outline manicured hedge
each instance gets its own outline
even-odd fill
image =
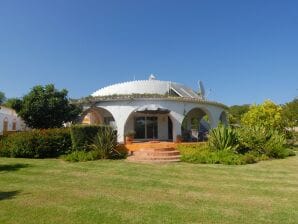
[[[71,134],[72,146],[73,150],[80,151],[90,151],[91,149],[91,145],[93,144],[95,136],[97,135],[97,133],[107,128],[110,128],[110,126],[100,125],[75,125],[71,127]]]
[[[55,129],[39,130],[35,130],[24,132],[20,132],[5,136],[1,139],[0,144],[0,156],[11,157],[34,158],[46,158],[57,157],[61,155],[69,153],[72,149],[71,144],[70,130],[66,128],[64,129]]]

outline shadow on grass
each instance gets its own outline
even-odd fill
[[[31,166],[28,164],[17,163],[15,164],[0,164],[0,172],[5,171],[16,171],[20,169],[25,168]]]
[[[20,191],[10,191],[4,192],[0,191],[0,201],[2,200],[6,200],[15,198],[16,195],[20,193]]]

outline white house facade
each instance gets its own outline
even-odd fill
[[[175,141],[178,136],[182,136],[186,139],[191,140],[200,140],[201,134],[209,129],[217,126],[221,122],[226,123],[226,106],[220,103],[208,101],[202,96],[185,85],[169,81],[163,81],[150,77],[149,80],[142,80],[119,83],[105,87],[93,93],[91,98],[84,105],[84,111],[79,121],[84,124],[107,124],[112,126],[117,130],[119,142],[124,142],[125,134],[129,132],[135,132],[135,140],[140,141],[156,140]]]
[[[18,131],[22,131],[26,130],[26,126],[22,119],[21,118],[17,116],[16,112],[13,109],[2,106],[0,106],[0,135],[4,135],[2,134],[6,132]]]

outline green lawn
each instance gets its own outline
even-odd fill
[[[60,224],[75,223],[148,223],[152,224],[165,223],[272,223],[298,223],[298,156],[285,159],[261,162],[252,165],[238,166],[216,165],[199,165],[180,163],[166,165],[132,164],[125,161],[98,161],[78,163],[69,163],[55,159],[36,160],[30,159],[14,159],[0,158],[0,223],[42,224],[47,223]]]

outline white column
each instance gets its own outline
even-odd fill
[[[218,125],[220,121],[220,116],[222,112],[222,110],[212,110],[211,112],[211,116],[212,116],[210,124],[211,128],[216,128]]]
[[[117,129],[117,140],[120,144],[120,142],[123,143],[124,143],[125,139],[123,138],[125,138],[124,134],[125,128],[125,121],[121,120],[117,120],[119,121],[116,120]]]
[[[177,141],[176,140],[177,135],[181,135],[181,127],[184,117],[183,115],[176,112],[172,112],[170,113],[171,117],[173,126],[173,141]]]

